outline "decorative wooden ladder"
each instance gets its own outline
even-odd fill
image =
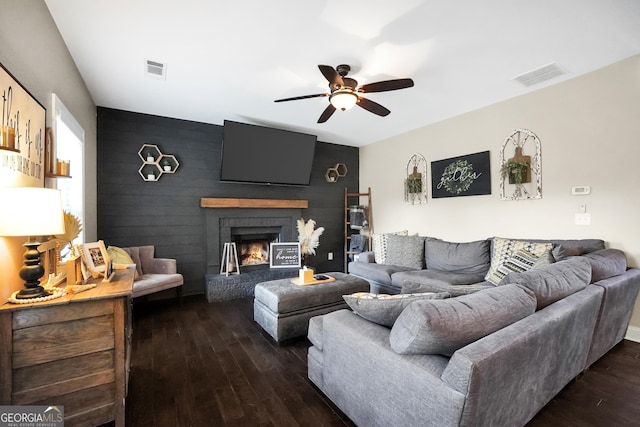
[[[368,246],[368,251],[372,250],[372,236],[373,232],[372,211],[372,201],[371,188],[369,187],[367,193],[350,193],[345,186],[344,203],[344,272],[348,273],[348,264],[351,255],[356,255],[362,253],[362,250],[351,250],[351,244],[352,236],[357,235],[367,236]],[[350,212],[350,205],[360,206],[360,198],[367,198],[366,206],[364,204],[366,225],[358,232],[353,231],[351,227]]]

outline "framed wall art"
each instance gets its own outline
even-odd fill
[[[439,198],[491,194],[490,154],[489,151],[486,151],[477,153],[431,162],[432,190],[432,198]]]
[[[506,138],[501,147],[500,154],[501,164],[500,173],[501,177],[500,184],[500,194],[501,200],[542,199],[541,170],[541,144],[539,139],[532,131],[525,129],[516,129]]]
[[[0,63],[0,100],[2,104],[0,122],[0,182],[9,186],[25,186],[42,187],[44,183],[45,129],[46,115],[46,110],[10,73],[4,66]]]
[[[427,172],[426,168],[427,166],[426,159],[420,154],[414,153],[410,158],[406,166],[406,176],[404,184],[404,199],[406,204],[422,204],[427,202]]]

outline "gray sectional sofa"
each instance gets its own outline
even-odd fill
[[[495,265],[503,242],[490,239],[488,243],[428,245],[425,238],[426,268],[419,269],[403,266],[395,270],[384,264],[367,278],[362,268],[359,276],[395,291],[448,292],[456,297],[444,299],[421,299],[418,294],[396,298],[406,304],[390,327],[375,321],[381,306],[371,310],[370,302],[310,319],[309,327],[308,376],[333,402],[359,426],[520,426],[525,424],[567,384],[624,338],[640,286],[640,269],[628,269],[622,251],[604,248],[604,242],[597,240],[567,241],[537,241],[549,245],[527,268],[503,269],[513,259],[502,257],[498,272]],[[477,259],[469,254],[484,246],[490,250],[480,281],[460,282]],[[429,248],[443,247],[451,257],[440,256],[438,267],[451,267],[429,275]],[[498,285],[484,279],[500,272]],[[464,261],[455,266],[455,255],[463,255]],[[543,246],[530,244],[531,251],[542,250]],[[350,265],[367,264],[362,259]]]

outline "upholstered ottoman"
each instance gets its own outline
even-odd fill
[[[292,283],[291,279],[285,279],[263,282],[256,285],[254,293],[254,319],[276,342],[307,335],[309,318],[347,307],[341,295],[369,291],[369,282],[360,278],[339,272],[324,273],[336,279],[335,281],[302,286]]]

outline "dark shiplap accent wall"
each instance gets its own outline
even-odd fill
[[[358,192],[359,161],[358,148],[322,142],[317,143],[310,186],[303,187],[224,183],[219,181],[223,126],[167,118],[98,107],[97,154],[98,205],[97,224],[98,237],[107,244],[121,247],[147,245],[155,245],[157,257],[177,258],[178,269],[185,277],[184,294],[204,293],[204,277],[206,273],[206,226],[204,209],[200,207],[200,197],[223,197],[281,199],[309,199],[309,208],[302,211],[305,219],[313,218],[321,226],[325,227],[316,256],[312,257],[311,264],[322,272],[343,271],[344,188],[348,187],[351,192]],[[181,164],[175,174],[165,174],[156,182],[145,182],[138,173],[142,161],[137,154],[143,144],[156,144],[164,154],[173,154]],[[327,183],[324,177],[327,168],[343,162],[348,166],[348,175],[335,183]],[[327,252],[334,252],[334,261],[327,261]]]

